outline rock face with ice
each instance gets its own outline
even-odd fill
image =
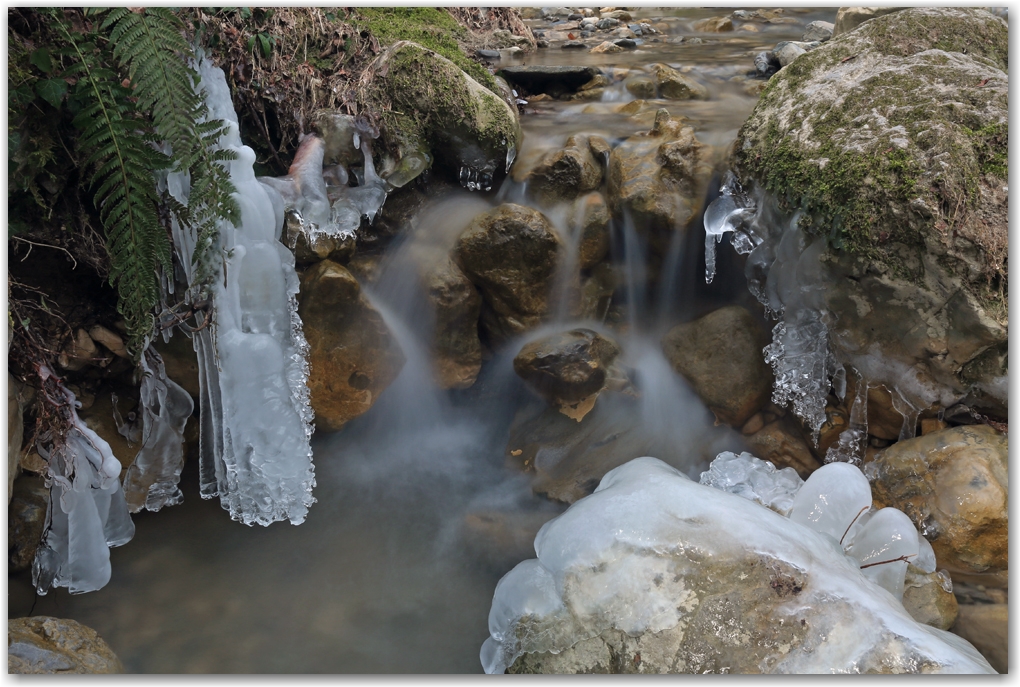
[[[769,355],[777,369],[777,396],[793,401],[802,417],[816,427],[818,391],[826,392],[832,367],[823,342],[827,337],[838,362],[849,364],[871,384],[885,383],[910,416],[933,405],[947,408],[960,403],[995,416],[1006,416],[1008,188],[1007,130],[1008,112],[1008,27],[1003,20],[978,8],[911,8],[871,19],[802,56],[775,76],[738,134],[733,161],[741,181],[749,188],[752,182],[768,190],[787,213],[801,212],[786,232],[750,231],[758,245],[748,257],[748,268],[775,312],[785,312]],[[851,436],[839,453],[850,453]]]
[[[173,222],[174,245],[190,284],[197,270],[205,269],[216,277],[206,285],[212,302],[212,324],[194,336],[202,387],[200,449],[201,494],[205,498],[218,497],[233,519],[249,524],[267,524],[284,519],[300,525],[314,500],[310,491],[315,484],[309,443],[312,417],[307,385],[307,348],[297,310],[298,277],[294,269],[294,257],[280,241],[285,208],[280,194],[258,181],[253,173],[254,152],[242,144],[229,90],[222,71],[202,58],[198,66],[211,118],[226,120],[228,128],[217,145],[236,154],[236,159],[228,163],[241,213],[240,227],[220,221],[218,245],[211,251],[208,265],[193,265],[196,236]],[[187,204],[189,181],[184,174],[174,173],[167,178],[168,191],[179,201]]]
[[[575,673],[589,672],[874,673],[994,673],[970,644],[951,634],[915,622],[895,596],[867,576],[860,561],[899,553],[896,529],[865,523],[855,537],[857,559],[847,555],[836,537],[799,522],[797,513],[831,531],[847,529],[846,516],[856,504],[844,503],[833,512],[826,503],[842,497],[827,491],[827,480],[847,478],[852,466],[837,463],[820,469],[822,480],[806,482],[795,498],[789,519],[746,498],[695,483],[655,458],[638,458],[606,474],[595,492],[541,528],[535,542],[537,557],[520,563],[497,584],[489,619],[490,638],[482,645],[481,660],[487,673],[516,672]],[[869,538],[869,531],[890,536]],[[918,551],[915,530],[912,550]]]
[[[65,587],[73,594],[99,590],[110,581],[111,571],[109,548],[125,544],[132,539],[135,529],[129,513],[120,481],[121,466],[107,443],[77,417],[75,396],[43,367],[43,383],[55,381],[57,392],[63,394],[71,426],[65,436],[42,441],[38,447],[39,453],[48,464],[46,478],[50,486],[49,508],[42,543],[37,550],[32,569],[33,584],[39,594],[45,594],[53,587]]]

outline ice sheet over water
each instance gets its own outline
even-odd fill
[[[292,254],[280,241],[284,208],[279,195],[254,178],[254,152],[241,142],[229,91],[222,71],[201,57],[198,66],[211,117],[230,122],[218,146],[234,151],[238,158],[228,163],[242,215],[239,228],[221,221],[218,248],[211,252],[211,270],[218,275],[211,285],[213,325],[194,335],[201,389],[200,469],[202,497],[218,497],[233,519],[252,525],[287,520],[300,525],[313,501],[314,478],[310,445],[312,411],[309,403],[307,349],[295,300],[299,285]],[[174,223],[174,243],[182,264],[187,265],[189,280],[193,273],[194,235]],[[188,180],[172,173],[167,180],[169,190],[186,200]]]
[[[110,581],[111,571],[109,548],[127,543],[134,536],[134,525],[129,515],[120,481],[121,464],[114,456],[109,444],[80,420],[75,410],[77,402],[72,392],[58,385],[68,404],[71,428],[65,436],[40,443],[37,449],[48,465],[46,479],[50,486],[50,497],[44,536],[33,562],[33,584],[39,594],[45,594],[53,587],[65,587],[73,594],[95,591],[105,586]],[[53,374],[43,366],[42,374],[50,378]]]

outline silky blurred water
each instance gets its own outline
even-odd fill
[[[495,584],[514,562],[494,561],[466,542],[463,522],[468,513],[517,510],[547,517],[563,509],[531,495],[526,479],[503,465],[507,434],[516,408],[530,397],[509,366],[520,340],[493,354],[473,389],[449,394],[432,388],[424,348],[429,319],[399,257],[417,240],[448,247],[456,235],[447,226],[496,203],[496,190],[464,200],[459,213],[448,205],[421,215],[418,232],[393,245],[379,281],[367,289],[403,345],[409,363],[371,411],[335,435],[313,438],[317,501],[304,524],[250,528],[232,521],[216,502],[199,499],[197,461],[189,458],[181,480],[186,502],[157,513],[137,514],[135,540],[112,551],[113,578],[104,590],[73,597],[61,589],[34,600],[28,574],[11,576],[8,595],[9,618],[33,614],[72,618],[96,629],[133,673],[480,673],[479,648],[488,635],[487,616]],[[739,77],[753,71],[753,55],[781,40],[799,40],[807,21],[832,20],[836,11],[787,9],[802,24],[761,25],[761,33],[700,34],[709,44],[646,44],[637,50],[607,55],[551,48],[525,58],[525,64],[590,64],[601,67],[632,67],[659,62],[686,69],[709,87],[708,101],[648,101],[652,118],[656,106],[690,119],[700,140],[723,151],[755,104]],[[656,308],[633,290],[629,334],[620,340],[645,389],[640,426],[672,447],[704,441],[723,451],[728,442],[722,429],[712,435],[708,413],[662,359],[656,342],[673,317],[689,316],[696,307]],[[589,103],[544,102],[530,107],[522,122],[526,137],[516,165],[527,168],[573,133],[599,133],[612,142],[650,128],[650,116],[631,117],[614,112],[620,101]],[[678,244],[667,259],[666,299],[727,298],[746,289],[739,274],[738,289],[698,295],[690,285],[698,282],[696,255]],[[643,10],[636,17],[676,15],[675,35],[694,35],[689,24],[700,18],[728,14],[734,9]],[[640,247],[622,245],[633,238],[618,230],[613,255],[634,274],[644,267],[625,258],[640,255]],[[508,181],[498,198],[520,200],[526,190]]]

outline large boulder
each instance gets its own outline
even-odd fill
[[[664,108],[656,113],[654,128],[647,133],[629,137],[612,150],[609,163],[607,197],[612,214],[619,219],[629,216],[635,227],[652,246],[654,256],[666,255],[674,233],[683,232],[700,211],[706,187],[712,171],[707,148],[696,139],[693,128],[680,119],[671,117]]]
[[[982,9],[912,8],[877,17],[807,53],[775,75],[737,137],[733,162],[744,185],[761,186],[788,212],[800,211],[798,227],[825,242],[825,249],[812,260],[822,263],[823,306],[831,315],[830,331],[840,359],[853,363],[870,382],[895,387],[915,409],[963,402],[987,414],[1004,417],[1007,400],[1005,358],[1007,335],[1007,242],[1008,32],[1005,22]]]
[[[871,481],[876,504],[889,505],[903,510],[930,541],[935,551],[939,567],[954,573],[997,573],[1008,569],[1008,439],[987,425],[973,425],[942,430],[906,441],[897,442],[877,455],[867,466],[866,473]]]
[[[106,674],[123,673],[124,669],[119,659],[96,631],[73,620],[42,616],[8,619],[8,674]]]
[[[593,495],[578,502],[542,528],[535,541],[536,558],[522,562],[498,582],[489,619],[490,636],[481,649],[482,665],[488,673],[804,673],[827,672],[880,673],[991,673],[993,669],[970,645],[949,633],[914,621],[894,595],[880,586],[828,535],[743,497],[694,482],[657,459],[646,457],[634,460],[606,475]]]
[[[556,271],[565,250],[561,239],[543,214],[531,208],[510,203],[505,203],[476,217],[458,239],[454,249],[454,257],[459,267],[480,290],[484,300],[481,318],[482,331],[490,343],[498,344],[539,324],[549,311],[550,297]]]
[[[422,149],[428,149],[436,162],[461,179],[462,184],[488,189],[496,177],[505,173],[521,145],[522,135],[517,112],[498,94],[481,85],[449,60],[411,41],[399,41],[386,49],[366,70],[360,89],[362,101],[381,112],[383,121],[381,137],[384,148],[399,159],[406,155],[419,156]]]
[[[316,429],[324,431],[338,431],[350,420],[366,412],[402,369],[405,359],[399,345],[381,316],[362,293],[357,280],[345,267],[324,259],[307,270],[301,277],[299,312],[308,344],[310,372],[308,382]]]
[[[662,339],[663,350],[675,371],[686,379],[694,390],[721,422],[740,427],[770,399],[773,381],[771,370],[763,359],[762,350],[768,342],[767,332],[756,322],[749,311],[740,306],[726,306],[694,321],[676,325]]]
[[[568,227],[572,235],[579,235],[578,248],[578,264],[581,269],[590,269],[603,260],[609,252],[611,239],[609,229],[610,216],[607,203],[603,195],[597,191],[580,197],[575,201],[572,213],[568,221]]]

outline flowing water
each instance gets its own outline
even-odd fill
[[[513,538],[497,526],[489,546],[480,545],[465,523],[521,519],[537,524],[565,508],[533,494],[526,478],[503,463],[511,424],[518,410],[536,402],[512,371],[512,358],[526,340],[582,325],[612,334],[623,347],[623,363],[631,368],[641,401],[607,409],[605,432],[636,430],[657,448],[656,456],[696,475],[719,450],[741,450],[736,432],[713,425],[711,415],[667,364],[658,342],[665,329],[724,303],[748,298],[741,266],[725,264],[732,250],[720,248],[718,274],[710,288],[704,284],[704,232],[698,224],[669,247],[655,289],[646,288],[649,250],[628,218],[613,225],[612,259],[627,277],[615,326],[569,320],[570,280],[556,281],[554,321],[492,353],[472,389],[443,393],[432,384],[427,345],[432,318],[407,265],[422,250],[446,252],[471,217],[505,200],[528,202],[525,185],[512,179],[488,194],[462,192],[425,209],[384,257],[379,278],[365,290],[396,336],[408,360],[399,376],[369,412],[335,435],[313,437],[316,501],[301,526],[246,527],[231,520],[217,502],[200,499],[197,460],[188,460],[181,479],[184,504],[134,516],[137,534],[129,544],[111,551],[112,580],[99,592],[73,596],[60,589],[34,600],[27,574],[10,578],[9,617],[32,613],[72,618],[96,629],[133,673],[374,673],[481,672],[479,649],[488,635],[487,617],[496,581],[522,557],[520,543],[499,547]],[[630,95],[621,87],[609,87],[602,102],[544,102],[531,105],[522,120],[525,137],[516,165],[527,168],[574,133],[599,134],[613,142],[650,128],[656,106],[689,118],[702,142],[724,151],[755,103],[743,88],[755,54],[782,40],[799,40],[807,21],[832,19],[836,10],[786,10],[799,24],[760,25],[761,33],[695,34],[689,26],[695,20],[732,11],[645,9],[635,17],[672,16],[670,37],[701,35],[705,43],[648,43],[624,54],[596,55],[553,47],[524,58],[526,64],[591,64],[605,71],[662,62],[684,69],[710,89],[709,101],[654,101],[647,112],[634,117],[614,112]],[[567,263],[577,260],[576,237],[568,236],[566,215],[552,207],[546,210],[569,246]]]

